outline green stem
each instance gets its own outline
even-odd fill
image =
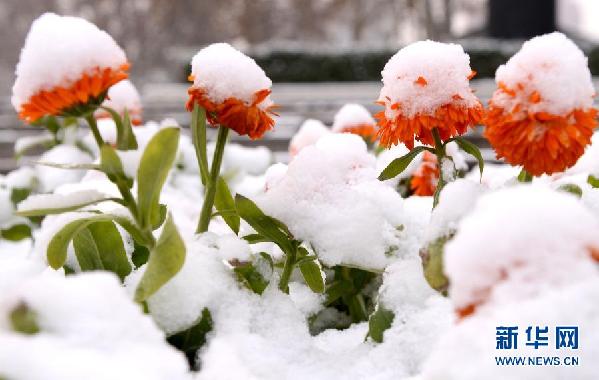
[[[90,113],[85,116],[85,119],[90,127],[91,130],[96,142],[98,146],[98,148],[101,148],[105,143],[100,133],[95,119],[93,115],[93,113]]]
[[[286,258],[282,274],[279,283],[279,289],[285,293],[289,294],[289,288],[288,286],[290,278],[296,263],[296,258],[297,248],[295,248],[290,252],[286,253]]]
[[[533,178],[533,176],[524,169],[522,169],[517,178],[519,182],[523,183],[527,183],[532,182]]]
[[[226,127],[221,125],[219,128],[212,164],[211,170],[206,182],[205,196],[204,201],[200,215],[200,218],[196,232],[199,233],[206,232],[208,228],[211,219],[213,206],[216,193],[216,188],[226,142],[229,129]]]
[[[439,196],[441,191],[446,184],[444,178],[442,168],[442,164],[443,160],[446,156],[445,147],[440,137],[439,132],[437,128],[433,128],[432,133],[435,145],[435,154],[437,158],[437,163],[439,170],[439,178],[433,198],[433,208],[435,208],[439,201]]]

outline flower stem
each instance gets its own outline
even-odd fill
[[[210,172],[205,185],[205,196],[200,216],[200,218],[196,232],[199,233],[206,232],[208,228],[211,219],[213,206],[216,193],[216,188],[224,151],[229,129],[226,127],[221,125],[218,130],[218,134]]]
[[[437,158],[437,163],[439,170],[439,178],[433,198],[433,208],[435,208],[439,201],[439,196],[441,191],[446,184],[443,173],[443,160],[446,156],[445,147],[440,137],[439,132],[437,128],[433,128],[432,133],[435,145],[435,154]]]
[[[279,289],[285,293],[289,294],[289,289],[288,284],[292,273],[296,263],[296,257],[297,249],[295,248],[290,252],[286,253],[286,259],[284,265],[283,271],[279,283]]]
[[[85,120],[86,120],[91,130],[96,142],[98,146],[98,148],[101,148],[105,143],[100,133],[95,119],[93,115],[93,113],[90,113],[85,116]]]

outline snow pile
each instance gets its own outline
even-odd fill
[[[303,149],[289,165],[285,175],[277,181],[267,181],[268,191],[256,200],[265,213],[283,221],[297,238],[311,243],[325,265],[345,264],[380,270],[402,249],[401,238],[410,234],[401,228],[404,222],[401,197],[391,188],[377,180],[374,157],[367,152],[366,145],[359,136],[347,134],[333,134],[320,139],[315,145]]]
[[[64,169],[52,167],[44,165],[36,165],[35,168],[37,178],[39,182],[39,190],[42,192],[51,192],[59,186],[66,183],[78,182],[85,174],[85,170]],[[92,158],[86,153],[74,146],[70,145],[60,144],[42,154],[38,161],[43,163],[64,164],[88,164],[92,162]]]
[[[123,80],[109,88],[106,99],[102,105],[112,109],[121,115],[123,115],[126,108],[130,116],[132,123],[137,124],[141,122],[142,106],[140,96],[137,90],[130,80]],[[101,109],[96,112],[96,116],[105,117],[109,117],[111,115]]]
[[[203,90],[208,98],[215,103],[221,103],[229,98],[236,98],[250,105],[255,101],[254,96],[257,91],[271,88],[272,82],[254,60],[234,48],[230,45],[225,43],[214,43],[200,50],[192,59],[192,64],[193,88]],[[260,108],[267,109],[273,102],[268,99],[258,104]]]
[[[444,269],[450,280],[450,296],[457,310],[480,305],[504,304],[520,299],[529,298],[550,289],[598,275],[597,265],[591,258],[591,250],[599,249],[599,222],[573,195],[554,191],[545,187],[528,185],[501,190],[481,197],[472,212],[461,221],[455,238],[445,246]]]
[[[140,307],[131,302],[113,274],[96,272],[70,276],[65,278],[60,273],[47,273],[25,279],[2,292],[0,299],[0,310],[2,322],[0,326],[0,376],[9,378],[52,379],[184,379],[189,378],[188,369],[184,356],[166,343],[163,334],[143,312]],[[13,332],[7,319],[10,312],[18,307],[25,307],[33,312],[36,323],[40,331],[32,335]]]
[[[242,175],[248,174],[253,175],[258,175],[263,174],[272,163],[273,159],[272,153],[268,148],[263,146],[257,147],[247,147],[237,144],[227,144],[223,155],[222,172],[226,173],[231,171],[236,172],[241,172]],[[207,149],[210,151],[214,149],[214,144]]]
[[[527,113],[545,112],[556,115],[566,114],[575,109],[587,109],[593,106],[593,98],[595,93],[587,63],[587,59],[578,47],[562,33],[556,32],[533,38],[524,43],[520,51],[510,58],[508,62],[497,69],[496,76],[496,82],[503,85],[513,92],[513,96],[503,91],[497,91],[493,97],[493,104],[511,112],[519,112],[520,117],[526,117]],[[527,104],[526,109],[522,107],[519,111],[512,109],[519,104]]]
[[[427,115],[433,115],[438,107],[451,103],[465,107],[472,107],[478,104],[478,100],[473,94],[469,86],[469,77],[471,73],[469,58],[460,45],[443,43],[427,40],[411,44],[398,51],[387,63],[382,72],[383,87],[378,100],[389,105],[399,103],[399,110],[394,111],[387,107],[385,112],[401,113],[405,117],[410,118],[418,114]],[[387,119],[393,119],[397,114],[388,114]]]
[[[81,18],[45,13],[34,21],[28,34],[16,70],[16,80],[13,87],[12,103],[16,110],[20,110],[22,105],[28,101],[30,97],[43,90],[50,90],[57,87],[68,87],[78,80],[85,74],[91,74],[93,70],[110,68],[116,70],[128,63],[124,52],[116,43],[112,37],[89,22]]]
[[[314,119],[308,119],[303,122],[298,131],[291,139],[289,147],[289,153],[292,158],[296,156],[301,150],[316,143],[320,138],[331,133],[331,130],[324,125],[321,121]]]
[[[374,127],[376,123],[370,112],[362,105],[350,103],[351,104],[346,104],[335,114],[332,129],[333,132],[345,132],[353,127],[366,126],[370,126]]]
[[[473,167],[471,171],[465,176],[465,178],[475,182],[479,182],[486,187],[490,189],[498,189],[508,185],[517,183],[517,177],[521,171],[521,167],[502,164],[485,163],[482,179],[478,166]]]

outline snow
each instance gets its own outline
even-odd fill
[[[387,63],[382,72],[383,87],[378,100],[388,105],[397,103],[401,105],[400,110],[395,111],[386,106],[387,118],[391,119],[396,115],[390,113],[400,113],[405,117],[410,118],[418,114],[427,115],[433,115],[438,107],[448,104],[456,104],[471,107],[477,105],[478,101],[471,91],[468,78],[471,73],[469,58],[460,45],[455,44],[443,43],[428,40],[413,43],[399,50]],[[427,82],[424,86],[418,83],[419,78],[423,78]],[[453,95],[459,95],[462,100],[456,100]]]
[[[203,48],[193,57],[191,73],[194,79],[192,88],[204,90],[210,100],[218,104],[229,98],[236,98],[250,105],[254,100],[254,94],[261,90],[271,88],[272,82],[254,60],[234,48],[230,45],[225,43],[216,43]],[[267,97],[266,101],[261,102],[258,106],[263,109],[273,104]]]
[[[404,222],[402,216],[402,199],[392,188],[378,181],[374,157],[367,152],[365,143],[359,136],[347,134],[331,134],[319,140],[316,145],[304,148],[289,165],[283,177],[274,182],[267,181],[268,191],[255,199],[264,212],[284,222],[296,237],[312,244],[323,263],[329,265],[343,264],[380,270],[385,267],[391,257],[401,250],[401,236],[410,234],[405,231],[399,231],[398,227]]]
[[[273,159],[272,152],[266,147],[247,147],[237,144],[227,144],[223,157],[222,170],[223,172],[234,171],[241,171],[242,175],[246,173],[252,175],[258,175],[264,173],[267,168],[272,164]],[[208,150],[213,150],[213,147],[208,147]]]
[[[33,187],[35,179],[35,170],[28,166],[24,166],[14,170],[7,174],[3,181],[6,186],[13,189],[28,189]]]
[[[295,157],[301,150],[316,143],[320,138],[331,133],[330,129],[320,121],[315,119],[308,119],[303,122],[298,131],[290,140],[289,151],[291,158]]]
[[[41,192],[50,192],[59,186],[66,183],[71,183],[79,181],[85,173],[85,170],[56,168],[43,165],[36,165],[35,168],[37,178],[39,182],[39,187]],[[38,161],[44,163],[67,164],[88,164],[92,162],[92,158],[86,153],[74,146],[61,144],[56,146],[42,154]]]
[[[108,91],[106,100],[101,104],[104,106],[113,109],[121,115],[123,115],[125,110],[127,110],[132,120],[137,120],[141,121],[142,106],[140,96],[137,90],[131,81],[127,80],[122,80],[111,87]],[[110,118],[109,114],[102,110],[96,111],[106,116]]]
[[[363,106],[359,104],[349,103],[341,107],[334,117],[334,121],[332,127],[332,131],[337,133],[342,132],[349,128],[364,125],[369,125],[374,127],[376,123],[370,112]]]
[[[47,379],[154,379],[189,378],[187,365],[184,356],[166,343],[162,332],[158,330],[149,317],[144,315],[140,307],[130,301],[115,275],[109,273],[94,272],[66,277],[58,273],[46,273],[24,279],[3,291],[0,300],[0,312],[3,320],[16,305],[25,305],[35,313],[40,332],[34,335],[22,335],[0,327],[0,375],[10,378]]]
[[[484,305],[503,304],[532,297],[548,289],[583,280],[598,275],[597,267],[590,256],[590,248],[599,247],[599,237],[596,232],[599,228],[599,221],[574,195],[554,191],[539,185],[521,185],[497,191],[481,197],[471,213],[462,219],[458,226],[456,235],[445,247],[444,266],[450,281],[449,293],[454,306],[459,309],[474,305]]]
[[[28,198],[18,204],[17,211],[22,213],[37,210],[57,210],[66,208],[75,207],[99,201],[108,197],[107,195],[94,190],[85,190],[83,191],[70,193],[65,195],[61,194],[41,194],[29,196]]]
[[[509,112],[518,104],[525,104],[517,116],[521,118],[526,117],[526,113],[546,112],[558,115],[564,115],[575,109],[581,109],[585,110],[592,107],[595,92],[587,64],[587,59],[579,48],[562,33],[556,32],[533,38],[524,43],[520,51],[510,58],[508,62],[497,69],[496,76],[496,82],[505,84],[509,89],[515,91],[515,98],[503,93],[496,92],[493,97],[494,104],[505,109]],[[541,96],[538,103],[531,102],[530,98],[535,91]]]
[[[107,33],[99,29],[93,24],[81,18],[45,13],[34,21],[26,38],[16,70],[16,80],[13,87],[12,103],[17,111],[28,101],[30,97],[43,90],[50,90],[58,86],[67,87],[81,78],[83,74],[88,74],[97,69],[111,68],[116,70],[122,65],[127,64],[125,53]]]

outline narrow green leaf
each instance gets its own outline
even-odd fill
[[[122,281],[132,270],[126,253],[121,235],[113,222],[99,222],[88,225],[87,229],[95,242],[103,268],[117,274]]]
[[[117,150],[133,150],[139,148],[133,132],[128,112],[126,108],[124,113],[123,118],[114,110],[108,107],[100,107],[108,112],[109,112],[113,119],[117,130]]]
[[[26,238],[30,238],[32,235],[30,226],[26,224],[17,224],[8,228],[0,230],[0,234],[3,239],[11,241],[18,241],[22,240]]]
[[[166,205],[162,204],[158,204],[153,210],[152,214],[151,215],[151,220],[152,230],[156,230],[157,229],[162,225],[166,218],[167,213],[167,209]]]
[[[113,147],[105,144],[101,147],[100,154],[100,168],[102,172],[104,172],[110,181],[118,185],[123,185],[130,189],[133,184],[133,180],[126,175],[123,168],[122,162],[120,158]]]
[[[587,183],[593,187],[594,188],[599,188],[599,178],[596,177],[592,175],[589,175],[587,179]]]
[[[273,219],[262,212],[253,201],[237,193],[235,200],[236,207],[241,218],[243,218],[259,234],[269,239],[276,244],[287,254],[293,251],[293,246],[287,235],[283,232],[273,220]]]
[[[158,290],[174,276],[178,273],[184,263],[186,252],[184,243],[174,223],[172,218],[169,214],[164,225],[161,235],[157,242],[155,247],[151,250],[147,266],[142,278],[137,287],[135,294],[135,299],[138,303],[144,301]]]
[[[208,179],[209,173],[206,148],[207,141],[206,136],[206,116],[205,109],[199,106],[196,101],[193,108],[190,128],[192,136],[192,142],[194,146],[197,160],[198,162],[202,184],[206,185]]]
[[[532,182],[533,178],[534,177],[523,168],[520,172],[517,178],[518,181],[522,183],[525,183]]]
[[[578,185],[574,184],[563,184],[559,186],[557,190],[573,194],[579,198],[582,197],[582,190]]]
[[[67,164],[53,163],[47,162],[35,161],[34,164],[38,165],[45,166],[62,169],[73,170],[100,170],[100,166],[96,164]]]
[[[418,146],[413,148],[410,152],[403,156],[395,159],[380,173],[378,179],[382,181],[390,179],[395,177],[403,172],[417,155],[426,150],[429,150],[423,146]]]
[[[134,249],[132,255],[132,261],[136,269],[137,268],[138,268],[146,263],[147,263],[149,256],[149,252],[148,248],[142,245],[138,244],[138,242],[134,240]]]
[[[269,283],[256,268],[253,264],[248,262],[238,266],[234,266],[234,272],[236,273],[238,280],[255,293],[260,295],[265,290]]]
[[[250,244],[254,244],[267,242],[271,242],[271,240],[259,234],[251,234],[243,237],[243,239],[247,241]]]
[[[73,245],[76,257],[82,271],[86,271],[103,270],[104,268],[100,256],[99,250],[96,244],[96,241],[88,228],[83,228],[80,232],[75,235],[73,239]]]
[[[314,293],[323,293],[325,289],[325,285],[324,280],[320,267],[314,258],[313,260],[306,260],[299,262],[298,266],[306,283]],[[305,257],[309,257],[306,249],[300,246],[299,251],[305,251]]]
[[[51,207],[53,198],[63,198],[63,196],[52,194],[43,194],[39,195],[34,195],[34,197],[43,197],[47,198],[49,207],[36,209],[28,209],[30,208],[23,209],[23,205],[21,203],[14,214],[16,215],[26,217],[40,216],[66,213],[64,212],[74,211],[82,208],[88,206],[108,201],[113,201],[119,203],[122,201],[118,198],[106,197],[87,200],[82,200],[79,202],[75,202],[67,206],[59,207]]]
[[[229,227],[237,234],[239,233],[240,223],[240,218],[236,211],[234,198],[232,196],[227,184],[222,177],[218,176],[215,200],[215,207]]]
[[[331,284],[331,285],[327,287],[326,292],[326,301],[325,303],[327,306],[330,305],[337,300],[342,297],[350,295],[354,290],[353,284],[349,281],[344,279],[339,279]]]
[[[9,319],[11,324],[12,330],[23,334],[32,335],[37,333],[40,331],[39,326],[37,322],[37,315],[28,305],[21,301],[9,314]]]
[[[395,316],[393,312],[385,308],[379,303],[374,313],[370,316],[369,321],[369,329],[368,334],[374,341],[378,343],[382,343],[383,341],[384,332],[391,327],[393,321]]]
[[[138,186],[138,201],[140,222],[142,229],[150,227],[152,219],[152,213],[158,205],[161,191],[165,181],[176,157],[180,132],[178,128],[164,128],[155,134],[146,147],[141,159],[137,174]]]
[[[15,188],[11,189],[11,201],[14,206],[26,199],[31,193],[31,189],[27,188]]]
[[[478,147],[474,144],[462,137],[456,137],[454,140],[462,150],[471,155],[477,159],[481,178],[482,180],[482,176],[484,167],[484,160],[480,151]]]

